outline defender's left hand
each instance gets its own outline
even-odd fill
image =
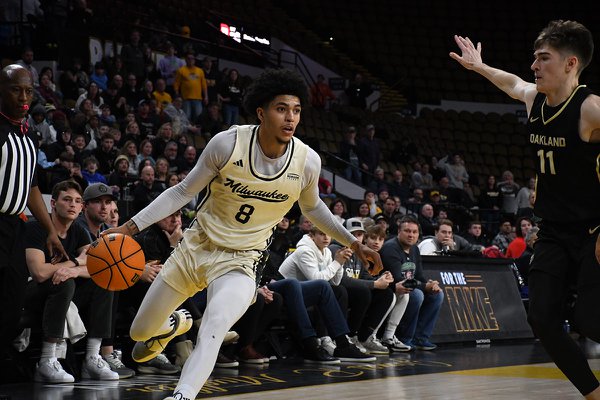
[[[383,267],[379,253],[375,251],[364,245],[358,241],[352,242],[351,248],[356,254],[365,266],[369,266],[366,268],[371,275],[376,276],[380,274],[383,269]]]

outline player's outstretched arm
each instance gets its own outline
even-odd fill
[[[526,103],[529,110],[537,92],[535,84],[527,82],[515,75],[499,69],[491,67],[484,63],[482,59],[482,46],[479,41],[476,47],[469,38],[456,35],[454,37],[456,43],[461,51],[460,55],[455,52],[450,52],[450,57],[457,61],[465,68],[476,72],[483,76],[500,89],[513,98]]]
[[[380,274],[383,269],[383,265],[380,256],[378,252],[372,249],[356,240],[352,243],[351,248],[355,253],[360,260],[362,261],[363,265],[368,266],[367,270],[371,275],[376,276]]]
[[[119,233],[127,235],[132,236],[139,232],[139,229],[135,223],[131,219],[125,223],[117,227],[110,228],[105,230],[100,233],[100,236],[104,236],[110,234]]]

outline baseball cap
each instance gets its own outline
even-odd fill
[[[377,222],[380,220],[386,220],[385,216],[381,213],[378,213],[374,215],[373,218],[374,221]]]
[[[353,217],[355,218],[349,218],[344,224],[346,228],[349,232],[359,231],[365,231],[365,229],[362,222],[362,219],[357,217]]]
[[[433,196],[440,195],[440,192],[438,191],[431,191],[430,193],[430,197]]]
[[[375,128],[373,124],[368,124],[366,127],[366,129],[367,131],[372,129],[376,129]]]
[[[88,186],[85,190],[83,194],[83,200],[86,201],[92,200],[104,196],[111,196],[115,200],[117,200],[113,193],[111,188],[107,185],[103,183],[96,183]]]

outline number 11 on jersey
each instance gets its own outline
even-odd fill
[[[539,157],[540,163],[540,172],[544,174],[545,172],[546,174],[546,160],[544,159],[548,159],[550,174],[555,175],[556,173],[553,156],[553,151],[550,151],[546,152],[542,149],[541,149],[536,153]]]

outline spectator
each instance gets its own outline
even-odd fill
[[[106,91],[101,94],[104,103],[110,107],[111,112],[117,120],[121,120],[126,116],[127,100],[124,94],[123,85],[123,77],[120,75],[114,75]]]
[[[354,81],[349,84],[345,91],[350,106],[365,110],[367,107],[366,98],[371,95],[373,91],[370,85],[364,82],[361,74],[357,73],[354,78]]]
[[[398,196],[403,203],[408,201],[408,199],[410,196],[410,186],[403,178],[403,173],[399,170],[395,170],[393,173],[392,181],[389,185],[389,191],[391,196]]]
[[[388,185],[385,178],[385,172],[383,168],[377,167],[374,171],[373,176],[368,186],[369,190],[371,190],[377,194],[381,191],[385,191],[389,195],[388,189]],[[382,199],[378,199],[382,201]]]
[[[129,43],[125,45],[121,48],[120,56],[123,62],[126,71],[135,76],[138,81],[142,81],[146,78],[145,59],[146,50],[144,45],[140,44],[141,37],[139,30],[133,30],[130,35]]]
[[[434,210],[431,204],[426,203],[422,207],[419,214],[418,218],[418,222],[421,228],[423,237],[432,236],[435,234],[435,229],[437,225],[437,221],[434,217]]]
[[[534,191],[530,193],[529,198],[529,202],[528,207],[518,209],[517,217],[526,217],[533,218],[534,216],[534,206],[536,198],[536,192]]]
[[[208,95],[209,103],[217,102],[218,100],[217,96],[218,88],[220,84],[220,73],[214,64],[212,59],[207,56],[202,60],[202,66],[207,84],[207,91]]]
[[[34,130],[41,133],[42,137],[42,144],[46,146],[50,145],[57,141],[57,133],[54,127],[47,122],[46,116],[46,112],[45,108],[41,104],[37,104],[30,110],[29,117],[27,121],[30,127]]]
[[[185,60],[186,64],[178,70],[175,77],[174,88],[176,94],[181,95],[183,102],[183,109],[189,121],[194,121],[202,114],[203,104],[208,105],[208,98],[206,81],[203,70],[195,65],[196,59],[194,53],[187,53]]]
[[[153,151],[153,158],[156,159],[159,157],[164,155],[165,148],[169,142],[173,141],[173,137],[174,137],[172,125],[169,123],[164,123],[159,127],[155,137],[152,141]]]
[[[394,305],[396,300],[393,292],[388,286],[394,280],[389,272],[383,274],[376,280],[368,271],[368,266],[364,266],[357,256],[353,254],[342,266],[344,272],[341,283],[348,293],[348,303],[349,307],[348,324],[352,343],[363,349],[370,354],[389,354],[388,348],[381,344],[375,335]],[[385,232],[377,227],[371,227],[366,237],[366,245],[378,252],[385,239]],[[365,231],[360,218],[350,218],[344,226],[358,239],[363,241],[365,237]],[[334,241],[329,247],[332,253],[335,253],[343,247]]]
[[[147,139],[143,139],[139,146],[138,154],[136,158],[135,165],[139,175],[139,166],[143,160],[150,159],[152,166],[154,166],[156,162],[152,156],[153,150],[153,146],[151,141]]]
[[[398,219],[404,215],[398,212],[396,207],[396,203],[393,198],[388,197],[385,201],[383,205],[383,209],[381,214],[387,223],[388,229],[389,234],[396,236],[398,231],[398,227],[397,223]]]
[[[413,168],[414,172],[411,176],[412,184],[413,188],[419,188],[425,191],[431,190],[433,187],[433,176],[429,172],[429,164],[422,164],[419,162],[413,162]]]
[[[125,193],[125,188],[132,184],[136,179],[136,177],[129,174],[130,163],[128,155],[121,154],[116,157],[114,164],[114,169],[108,178],[108,185],[112,187],[113,193],[117,194],[123,200],[127,200]]]
[[[526,217],[521,217],[516,220],[515,229],[516,237],[511,241],[506,250],[506,257],[509,258],[518,259],[522,254],[525,250],[527,246],[525,239],[528,231],[534,226],[533,222],[530,218]]]
[[[221,83],[219,87],[217,96],[219,103],[221,103],[223,115],[223,119],[226,126],[237,125],[239,121],[239,117],[240,109],[244,92],[239,75],[238,69],[230,69],[226,78]]]
[[[176,160],[177,172],[188,172],[192,170],[195,166],[197,162],[197,152],[195,146],[186,146],[185,150],[182,156]]]
[[[319,177],[318,185],[319,191],[319,197],[322,199],[332,199],[336,198],[335,192],[334,194],[333,191],[333,186],[331,182],[323,176],[322,172]]]
[[[139,105],[139,104],[143,99],[143,94],[138,85],[138,79],[135,74],[129,72],[125,84],[121,90],[120,89],[121,96],[125,98],[126,103],[130,110],[136,109]]]
[[[26,246],[27,265],[33,280],[28,283],[26,308],[40,312],[44,337],[41,352],[41,357],[35,372],[35,381],[50,383],[67,383],[74,382],[74,377],[66,372],[57,360],[57,345],[64,336],[65,322],[71,299],[75,303],[84,321],[87,335],[86,353],[81,372],[83,378],[99,380],[119,380],[119,374],[112,371],[99,354],[102,338],[110,335],[111,313],[113,293],[101,288],[91,280],[86,267],[87,260],[86,251],[92,241],[86,230],[74,222],[82,208],[81,188],[74,182],[61,182],[52,189],[52,221],[70,258],[57,264],[52,263],[46,247],[46,233],[40,223],[35,221],[27,225]]]
[[[291,233],[292,237],[292,247],[296,247],[298,242],[305,236],[309,234],[314,224],[304,215],[300,215],[297,226],[295,226]]]
[[[502,213],[508,215],[513,216],[516,214],[518,205],[517,202],[516,197],[519,190],[519,185],[514,182],[514,178],[512,172],[507,170],[503,172],[502,178],[502,182],[498,183],[498,189],[500,193],[501,197],[501,209]]]
[[[464,237],[470,244],[481,246],[485,248],[489,246],[489,240],[486,235],[482,228],[482,222],[476,221],[469,222],[468,230]]]
[[[201,132],[201,128],[192,125],[186,114],[182,108],[183,104],[183,100],[181,96],[176,95],[173,100],[173,102],[165,107],[162,113],[170,119],[175,134],[185,134],[189,133],[195,135]],[[217,119],[221,118],[218,108],[218,105],[216,111]],[[215,133],[215,134],[221,131],[224,126],[221,121],[221,130]],[[210,114],[212,114],[210,104],[208,108]]]
[[[100,115],[100,106],[105,103],[100,94],[98,85],[94,82],[90,82],[90,83],[86,91],[79,96],[76,102],[75,107],[84,110],[82,107],[83,102],[87,99],[91,101],[92,109],[96,115]]]
[[[95,63],[94,68],[94,72],[90,76],[90,81],[95,83],[101,92],[108,90],[108,76],[106,75],[106,71],[103,63],[99,61]]]
[[[323,110],[327,108],[327,100],[335,100],[336,97],[329,86],[325,81],[325,77],[321,74],[317,74],[317,81],[311,88],[310,92],[311,100],[311,104],[314,108]]]
[[[374,173],[380,162],[381,152],[379,141],[375,137],[375,129],[374,125],[370,124],[366,126],[366,135],[358,142],[358,155],[363,175],[363,184],[368,185],[372,178],[372,174]]]
[[[127,141],[132,141],[137,144],[144,140],[142,137],[138,122],[134,120],[135,121],[128,122],[126,127],[125,128],[125,135],[124,139]]]
[[[158,195],[164,191],[164,186],[160,183],[156,182],[154,178],[154,169],[150,166],[144,166],[141,171],[139,183],[136,186],[133,192],[133,211],[138,212],[153,201]]]
[[[48,74],[42,74],[40,77],[39,87],[38,85],[37,91],[41,97],[42,103],[46,103],[43,105],[51,105],[57,108],[62,108],[62,103],[61,96],[52,86],[52,82]]]
[[[176,74],[179,69],[185,65],[185,62],[180,58],[176,56],[176,51],[175,46],[171,43],[169,43],[167,49],[167,55],[159,61],[158,69],[160,73],[162,78],[166,82],[166,86],[171,90],[173,90],[175,79]]]
[[[521,210],[530,207],[530,195],[535,192],[536,179],[531,177],[528,181],[527,186],[524,186],[518,191],[516,199],[517,205],[517,214],[521,213]]]
[[[152,139],[159,134],[159,132],[167,123],[160,125],[160,120],[156,114],[151,112],[150,106],[150,102],[144,99],[140,101],[138,105],[136,117],[140,130],[140,138],[143,139],[147,138]],[[171,127],[170,123],[168,127]]]
[[[166,85],[165,80],[161,78],[156,81],[156,90],[152,93],[153,97],[156,102],[157,106],[157,111],[160,115],[160,113],[167,105],[172,103],[172,97],[166,90]]]
[[[107,133],[102,136],[100,147],[96,148],[93,152],[93,154],[98,161],[99,165],[98,171],[102,174],[106,176],[110,174],[113,168],[114,162],[118,154],[118,150],[114,147],[115,139],[112,133]]]
[[[94,156],[90,156],[84,160],[83,164],[84,168],[82,172],[84,178],[89,185],[96,183],[100,183],[107,184],[107,180],[103,175],[98,172],[98,160]]]
[[[33,85],[37,88],[39,85],[39,74],[36,68],[33,64],[34,58],[34,52],[29,46],[23,49],[21,55],[21,59],[16,61],[15,64],[19,65],[27,70],[30,74],[33,81]]]
[[[346,204],[342,199],[338,198],[331,201],[330,207],[329,205],[330,210],[336,219],[342,224],[343,224],[347,217],[347,208]]]
[[[380,252],[385,270],[389,270],[393,275],[397,294],[408,294],[409,300],[406,310],[397,331],[398,338],[403,344],[423,350],[433,350],[438,347],[429,340],[431,336],[444,298],[443,292],[440,288],[438,282],[433,280],[424,280],[420,251],[416,245],[419,237],[419,226],[417,220],[409,215],[400,219],[398,236],[385,242]],[[416,280],[414,289],[408,284],[407,280],[412,278]]]
[[[168,160],[162,156],[157,158],[156,163],[154,168],[155,170],[155,180],[165,188],[167,178],[170,171],[170,164]]]
[[[499,231],[492,241],[492,245],[496,246],[500,251],[504,256],[507,250],[510,243],[513,239],[512,230],[512,224],[509,220],[505,220],[501,222]]]
[[[452,160],[449,160],[449,156],[444,157],[438,161],[438,167],[445,171],[445,175],[449,180],[449,187],[457,189],[464,189],[464,183],[468,182],[469,176],[464,166],[464,162],[460,154],[456,153],[452,156]]]
[[[359,153],[356,140],[356,129],[354,126],[350,126],[345,130],[344,139],[340,142],[339,149],[339,157],[347,163],[344,166],[344,177],[353,182],[358,184],[362,184],[362,177],[360,169],[361,168],[358,155]]]

